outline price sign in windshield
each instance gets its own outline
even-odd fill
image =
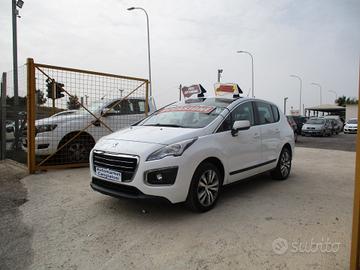
[[[164,109],[160,111],[160,113],[169,112],[195,112],[208,114],[212,112],[216,107],[214,106],[209,106],[199,105],[195,106],[191,105],[187,105],[183,106],[177,106],[164,108]]]

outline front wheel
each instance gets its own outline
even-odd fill
[[[193,176],[190,186],[186,202],[190,209],[197,212],[205,212],[213,208],[218,200],[221,188],[222,182],[222,178],[220,173],[217,167],[213,164],[208,162],[204,162],[197,168]]]
[[[272,171],[271,170],[271,175],[273,179],[282,180],[286,180],[290,174],[291,168],[292,159],[291,152],[287,147],[284,147],[281,152],[280,155],[276,168]]]

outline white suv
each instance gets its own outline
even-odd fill
[[[61,151],[62,156],[66,157],[66,161],[71,162],[78,162],[87,161],[91,149],[100,138],[111,133],[109,129],[116,131],[137,122],[145,117],[145,99],[141,98],[133,98],[123,99],[100,100],[93,103],[87,108],[91,113],[84,109],[64,111],[47,118],[36,120],[35,125],[36,130],[35,143],[35,155],[50,155],[55,153],[64,143],[69,142]],[[153,102],[149,102],[149,109],[150,112],[155,110]],[[72,139],[79,131],[83,131],[79,137],[73,140]],[[24,150],[27,151],[27,142],[25,138],[23,145]],[[101,116],[100,121],[96,118]]]
[[[193,210],[202,212],[211,209],[215,204],[221,191],[222,186],[269,170],[274,178],[284,180],[290,175],[292,157],[294,150],[294,134],[285,117],[274,104],[261,100],[246,98],[231,99],[221,98],[198,98],[172,104],[156,112],[137,124],[104,137],[97,142],[90,155],[91,187],[96,191],[115,197],[140,198],[149,198],[156,197],[164,198],[172,203],[186,202]]]

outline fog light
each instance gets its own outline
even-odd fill
[[[174,184],[177,175],[178,169],[178,167],[168,167],[170,168],[166,168],[151,170],[147,171],[144,176],[145,178],[145,183],[152,185],[170,185]]]

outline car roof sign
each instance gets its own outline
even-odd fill
[[[215,95],[218,96],[227,97],[238,98],[243,92],[238,84],[234,83],[217,83],[214,85],[215,91]]]
[[[185,99],[189,98],[194,95],[197,94],[197,97],[204,97],[204,93],[208,92],[203,88],[204,87],[200,84],[196,84],[188,87],[185,86],[181,88],[181,90]]]

